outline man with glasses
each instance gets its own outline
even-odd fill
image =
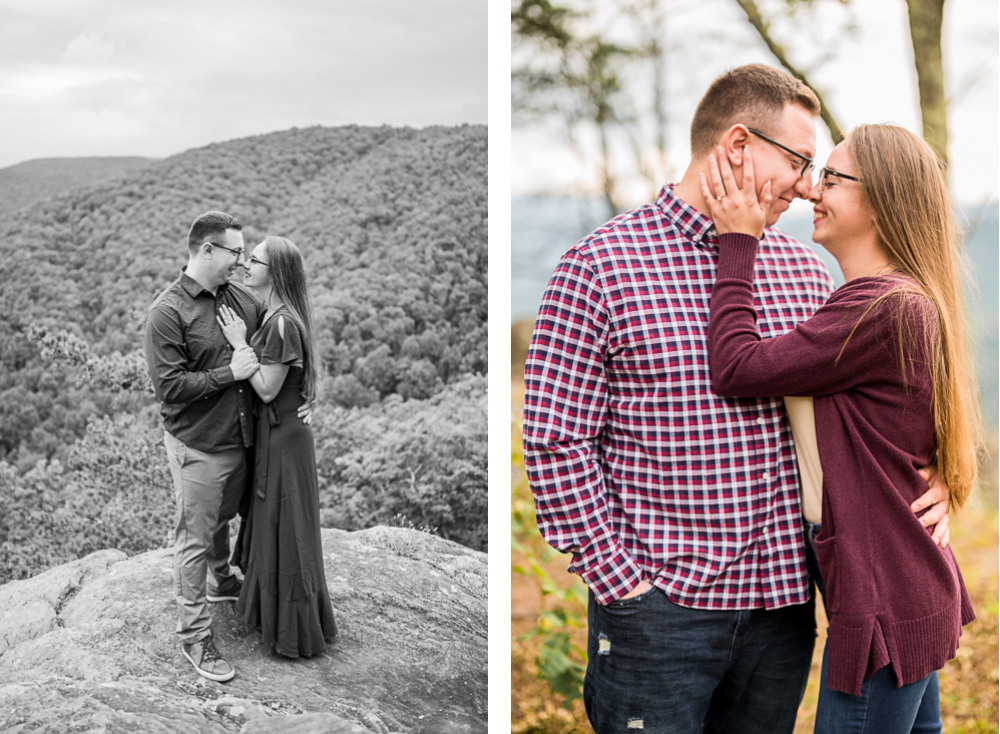
[[[236,674],[232,665],[218,654],[211,633],[212,618],[208,602],[237,601],[242,585],[229,567],[229,522],[237,513],[247,480],[247,450],[254,442],[252,391],[244,381],[259,369],[257,358],[249,346],[235,352],[226,341],[216,317],[220,305],[230,306],[246,323],[248,340],[257,329],[265,309],[248,288],[230,279],[243,262],[244,246],[241,223],[228,214],[212,210],[195,219],[187,238],[188,261],[176,280],[157,297],[149,309],[144,332],[144,347],[156,397],[161,401],[164,437],[176,500],[174,544],[174,582],[179,614],[177,629],[183,653],[203,678],[226,682]]]
[[[796,445],[811,429],[811,403],[798,427],[790,424],[781,399],[724,399],[712,392],[705,343],[718,255],[716,234],[701,192],[700,176],[709,176],[711,156],[726,156],[740,186],[745,151],[751,150],[758,189],[770,180],[773,198],[766,225],[772,226],[795,198],[808,198],[819,103],[812,91],[787,74],[759,64],[730,70],[713,82],[699,104],[691,126],[692,159],[679,184],[664,186],[655,202],[615,217],[564,254],[543,297],[525,367],[524,449],[540,530],[550,546],[573,555],[569,570],[580,575],[590,589],[588,659],[583,699],[596,732],[791,732],[809,673],[815,637],[814,605],[806,559],[803,508],[812,500],[800,481]],[[761,241],[754,284],[760,331],[765,338],[783,333],[809,317],[832,293],[832,280],[818,255],[775,229],[767,229]],[[947,515],[946,499],[924,517],[925,525]],[[803,451],[803,485],[808,482],[808,456]]]

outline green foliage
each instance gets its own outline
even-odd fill
[[[565,700],[564,706],[568,708],[576,698],[581,698],[586,665],[576,661],[575,656],[583,653],[571,642],[570,633],[560,630],[568,626],[569,616],[564,610],[558,609],[552,612],[542,612],[538,626],[530,632],[523,635],[521,639],[528,639],[537,635],[542,637],[542,648],[535,660],[539,678],[548,682],[553,693],[563,696]]]
[[[586,586],[577,577],[568,588],[558,584],[546,570],[544,565],[558,553],[542,541],[535,520],[534,505],[524,470],[523,454],[518,446],[512,453],[512,466],[515,476],[522,479],[512,487],[511,518],[511,552],[525,558],[526,564],[512,564],[511,571],[532,578],[538,585],[543,597],[555,600],[556,606],[551,610],[542,610],[534,627],[519,638],[523,640],[541,638],[541,649],[535,660],[538,679],[547,681],[552,692],[564,696],[564,707],[569,708],[574,700],[581,697],[587,658],[586,649],[572,643],[571,631],[586,627],[588,594]]]

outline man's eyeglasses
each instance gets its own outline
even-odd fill
[[[234,254],[239,258],[242,259],[246,250],[242,250],[244,249],[237,250],[230,248],[214,242],[209,241],[203,244],[209,244],[218,247]]]
[[[823,167],[820,172],[819,180],[821,190],[825,187],[828,176],[833,176],[857,182],[862,182],[858,178]]]
[[[249,259],[249,264],[258,264],[267,267],[268,263],[259,260],[252,254]]]
[[[766,136],[762,133],[754,129],[747,128],[749,132],[757,136],[780,149],[794,156],[804,162],[802,167],[799,173],[800,177],[805,175],[809,171],[814,170],[814,164],[812,160]]]

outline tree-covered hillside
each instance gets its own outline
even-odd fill
[[[49,197],[63,193],[71,189],[95,184],[99,182],[120,177],[152,163],[157,159],[138,157],[76,157],[72,158],[58,158],[36,159],[0,169],[0,215],[5,215]]]
[[[122,179],[71,193],[16,212],[0,226],[0,458],[27,468],[39,458],[55,456],[82,432],[87,414],[107,411],[116,396],[88,387],[80,393],[61,368],[42,362],[38,348],[25,334],[30,323],[67,331],[85,340],[96,354],[129,353],[139,346],[139,323],[149,303],[175,276],[186,260],[185,238],[190,221],[208,209],[221,209],[241,219],[249,247],[270,233],[288,236],[304,251],[316,307],[318,338],[330,375],[330,397],[344,406],[369,404],[396,392],[404,398],[428,398],[462,375],[486,372],[487,282],[486,128],[479,126],[420,129],[350,127],[296,129],[212,145],[156,162]]]
[[[186,234],[192,220],[209,209],[225,210],[241,219],[248,248],[270,233],[290,237],[304,253],[315,307],[317,338],[328,371],[314,423],[325,525],[350,529],[387,521],[433,528],[443,536],[486,550],[487,135],[485,126],[422,129],[353,127],[296,129],[212,145],[158,161],[120,179],[70,191],[13,213],[0,224],[0,584],[105,545],[136,551],[161,545],[173,513],[160,428],[141,353],[141,326],[149,303],[175,278],[187,259]]]

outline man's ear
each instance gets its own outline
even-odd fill
[[[726,131],[720,144],[722,146],[731,166],[736,167],[742,166],[744,156],[743,151],[749,140],[750,134],[746,126],[742,124],[736,124]]]
[[[206,241],[200,246],[199,250],[199,254],[200,254],[207,259],[211,259],[213,250],[212,243]]]

